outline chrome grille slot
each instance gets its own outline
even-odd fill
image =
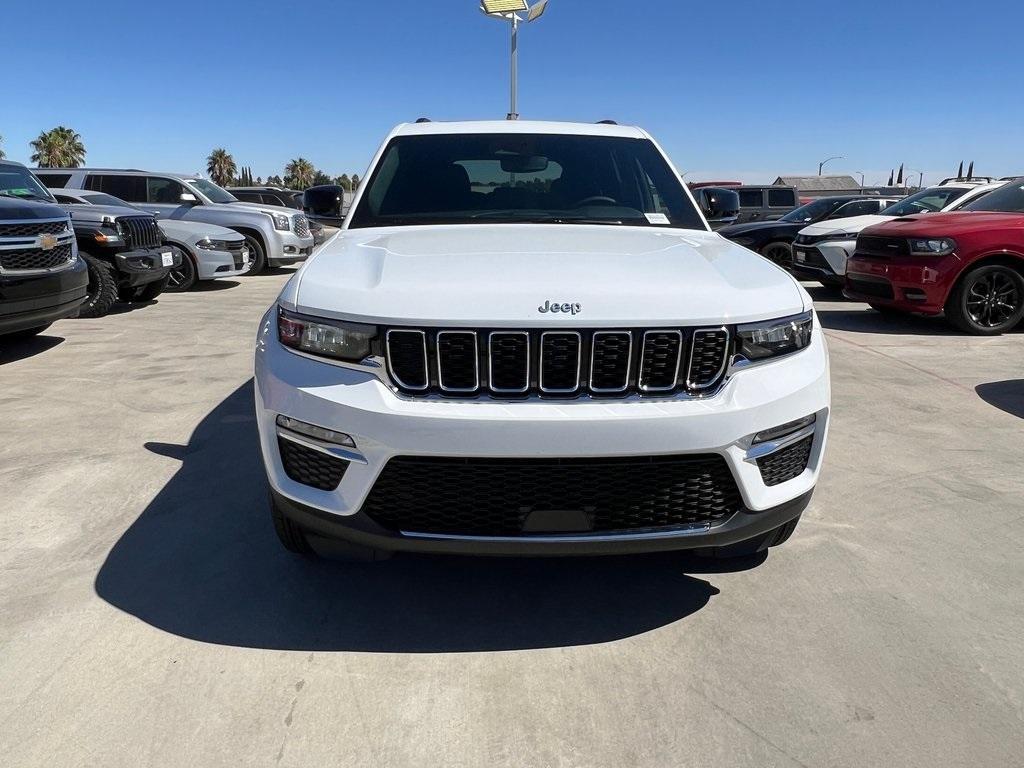
[[[120,217],[116,220],[120,231],[128,246],[133,249],[154,248],[160,246],[162,239],[161,232],[154,218],[139,216]]]
[[[426,340],[425,332],[418,330],[388,330],[386,338],[388,368],[393,379],[402,389],[417,390],[426,390],[429,385]]]
[[[525,331],[499,332],[490,332],[488,339],[488,377],[490,390],[496,393],[521,394],[528,391],[530,384],[530,334]]]
[[[643,337],[643,349],[640,366],[639,385],[640,390],[646,392],[656,392],[673,390],[677,385],[683,348],[682,332],[675,330],[665,331],[646,331]]]
[[[726,328],[696,329],[692,338],[686,384],[690,390],[705,390],[715,385],[723,373],[728,361],[729,333]]]
[[[563,394],[574,393],[579,389],[582,341],[581,333],[574,332],[545,332],[541,334],[540,367],[540,390],[545,393]]]
[[[593,333],[589,385],[591,392],[609,393],[625,391],[629,384],[632,349],[632,334],[627,331],[598,331]]]
[[[471,331],[439,331],[436,337],[438,384],[444,392],[475,392],[479,386],[479,363],[476,332]]]

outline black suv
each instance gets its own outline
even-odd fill
[[[87,276],[86,265],[78,256],[74,233],[68,215],[52,202],[47,191],[24,165],[0,160],[0,335],[6,339],[33,336],[43,331],[55,321],[75,314],[86,297]]]

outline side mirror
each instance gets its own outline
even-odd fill
[[[739,195],[735,191],[724,188],[708,188],[699,189],[698,202],[703,214],[708,221],[714,221],[737,216],[740,208]]]
[[[185,204],[195,205],[199,202],[195,194],[189,193],[182,193],[180,196],[180,201]]]
[[[338,218],[342,216],[342,209],[344,198],[344,189],[338,185],[320,185],[306,189],[303,196],[303,207],[306,211],[318,216]]]

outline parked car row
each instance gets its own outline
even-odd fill
[[[242,201],[206,179],[196,176],[116,169],[75,168],[31,170],[18,163],[0,161],[0,335],[28,336],[41,332],[56,320],[66,316],[102,317],[118,302],[150,301],[164,291],[185,291],[202,281],[258,273],[269,267],[303,262],[311,253],[317,241],[306,215],[293,207]]]
[[[995,335],[1014,329],[1024,317],[1024,178],[950,178],[902,199],[866,196],[841,196],[816,199],[775,221],[739,224],[719,229],[721,235],[766,257],[802,279],[819,281],[825,287],[841,288],[846,296],[886,314],[908,313],[944,317],[956,328],[975,335]]]

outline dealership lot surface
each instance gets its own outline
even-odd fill
[[[252,415],[252,349],[257,319],[288,277],[282,273],[221,283],[101,320],[62,321],[39,339],[0,352],[0,766],[352,765],[537,766],[721,765],[738,766],[1006,766],[1024,763],[1024,472],[1024,334],[988,339],[955,335],[940,321],[888,321],[864,307],[814,291],[833,355],[834,414],[826,467],[811,507],[790,543],[731,572],[679,555],[603,559],[509,560],[400,557],[386,563],[355,566],[298,560],[280,550],[270,525]]]

